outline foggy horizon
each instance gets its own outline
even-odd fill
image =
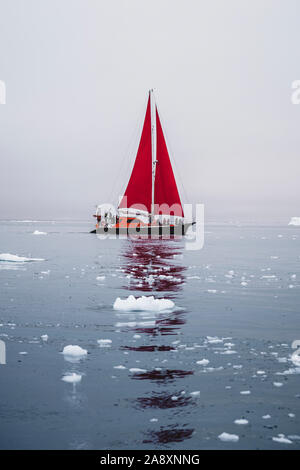
[[[285,2],[266,0],[243,3],[233,0],[224,3],[220,1],[120,1],[106,2],[93,0],[37,1],[0,1],[0,79],[6,83],[6,105],[0,105],[0,219],[90,219],[92,224],[95,205],[110,202],[116,204],[126,186],[135,157],[149,89],[153,87],[182,201],[182,203],[204,203],[206,218],[245,218],[289,221],[292,216],[300,216],[299,153],[299,128],[300,106],[291,104],[292,82],[300,78],[298,44],[300,40],[299,22],[300,6],[296,0]]]

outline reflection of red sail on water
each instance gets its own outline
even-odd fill
[[[126,354],[139,354],[138,367],[130,369],[130,379],[138,383],[137,390],[144,383],[149,383],[148,391],[142,396],[137,396],[132,400],[134,408],[142,410],[166,410],[175,411],[185,408],[192,410],[196,404],[193,397],[185,393],[181,384],[194,377],[194,371],[190,366],[184,367],[176,359],[181,327],[186,323],[186,311],[181,308],[173,311],[159,312],[138,312],[132,311],[128,313],[130,319],[134,321],[127,326],[125,322],[121,328],[124,333],[133,331],[135,335],[129,339],[127,334],[123,336],[129,340],[127,344],[120,345],[120,349]],[[179,292],[184,287],[186,266],[181,261],[183,247],[179,240],[141,240],[125,240],[122,244],[121,270],[125,275],[126,283],[122,286],[126,290],[143,292],[153,295],[157,298],[166,296],[175,302]],[[157,431],[145,430],[143,443],[167,443],[184,441],[192,436],[194,429],[189,426],[182,426],[173,425],[160,427]],[[152,325],[144,325],[140,319],[151,318]],[[172,388],[180,383],[180,390]],[[176,365],[171,365],[173,357],[176,361]]]
[[[147,292],[154,291],[180,291],[185,280],[184,272],[187,267],[173,262],[174,257],[181,254],[182,247],[177,240],[166,241],[162,242],[158,240],[133,240],[127,244],[123,256],[126,262],[124,266],[124,271],[129,278],[129,285],[125,289],[145,291]]]

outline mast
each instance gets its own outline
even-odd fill
[[[151,140],[152,146],[151,144],[152,156],[152,182],[151,205],[151,221],[154,216],[154,206],[155,202],[154,195],[156,169],[156,165],[157,161],[156,156],[156,120],[155,111],[156,113],[155,101],[153,91],[151,88],[149,92],[150,96],[150,100],[151,118]]]

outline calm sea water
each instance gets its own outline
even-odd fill
[[[88,233],[89,223],[45,222],[0,222],[0,252],[45,260],[19,263],[0,261],[0,339],[6,342],[7,364],[0,366],[0,448],[9,449],[242,449],[300,448],[300,404],[299,369],[291,362],[292,342],[300,338],[300,229],[276,226],[206,226],[205,245],[201,251],[186,251],[182,241],[160,241],[100,240]],[[150,295],[172,299],[177,307],[171,312],[122,312],[112,309],[116,297],[126,298],[131,294],[135,296]],[[77,345],[89,351],[87,356],[78,362],[67,361],[61,351],[68,345]],[[63,382],[64,375],[73,372],[82,376],[81,382],[75,384]],[[223,442],[218,436],[224,432],[239,436],[238,442]],[[276,442],[271,439],[281,434],[292,443]],[[99,347],[98,339],[111,339],[107,347]],[[45,231],[48,235],[33,235],[34,230]],[[248,424],[235,424],[236,419],[246,419]],[[48,341],[41,340],[41,335],[48,335]]]

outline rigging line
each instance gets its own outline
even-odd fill
[[[163,115],[162,114],[160,108],[159,110],[156,102],[156,106],[161,120],[164,123],[163,130],[165,137],[167,148],[170,149],[169,155],[173,156],[171,157],[175,165],[176,171],[176,173],[178,177],[187,203],[189,203],[190,199],[189,198],[180,173],[177,162],[176,163],[175,155],[171,146],[170,143],[166,129],[165,120]]]
[[[120,166],[111,191],[110,196],[110,200],[116,201],[118,206],[119,201],[116,197],[123,195],[123,190],[117,194],[118,190],[118,186],[125,191],[124,187],[127,182],[121,184],[121,175],[126,171],[125,166],[126,161],[127,163],[127,171],[132,159],[131,156],[133,152],[133,146],[136,147],[136,141],[137,141],[140,129],[140,123],[142,120],[142,113],[144,113],[145,106],[143,101],[143,106],[140,110],[136,124],[132,133],[125,151],[124,151]]]

